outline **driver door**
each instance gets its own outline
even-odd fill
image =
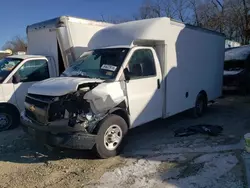
[[[126,81],[126,86],[128,98],[131,124],[134,127],[138,126],[151,121],[162,117],[163,101],[162,88],[160,84],[162,79],[160,67],[160,64],[157,57],[155,52],[154,52],[153,48],[146,48],[136,47],[127,65],[129,77],[129,81]]]
[[[47,60],[43,59],[38,59],[40,60],[30,60],[24,63],[20,68],[15,74],[13,77],[13,82],[16,99],[19,110],[24,110],[24,103],[27,92],[29,87],[36,82],[41,81],[50,77],[49,71],[48,64]]]

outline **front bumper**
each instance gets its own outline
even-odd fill
[[[61,126],[57,126],[56,128],[55,124],[53,127],[49,125],[43,126],[31,121],[31,120],[26,117],[24,113],[22,113],[21,116],[21,121],[22,127],[25,132],[31,136],[36,140],[41,143],[56,147],[75,149],[87,150],[93,148],[96,142],[96,135],[90,134],[86,132],[82,131],[77,131],[71,130],[65,131],[65,129],[67,130],[68,125],[65,125],[64,129],[60,129],[62,128]],[[61,130],[64,132],[57,132]]]

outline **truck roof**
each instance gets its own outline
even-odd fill
[[[68,16],[61,16],[59,17],[58,17],[51,19],[36,23],[27,26],[26,30],[27,34],[29,31],[41,29],[47,28],[51,28],[51,29],[59,27],[63,25],[65,25],[66,22],[73,22],[85,24],[90,25],[108,26],[114,25],[113,24],[105,22],[97,21],[86,19],[76,17]]]
[[[44,58],[44,56],[38,55],[11,55],[13,56],[8,56],[8,58],[12,58],[23,59],[23,60],[33,58]]]
[[[169,27],[172,25],[177,25],[184,28],[188,28],[193,30],[197,30],[217,35],[225,36],[223,34],[205,29],[189,25],[186,25],[180,22],[175,21],[167,17],[162,17],[160,18],[155,18],[133,21],[127,22],[107,27],[101,30],[94,35],[89,44],[89,47],[93,49],[98,48],[102,48],[108,46],[115,46],[119,45],[126,46],[131,46],[135,40],[148,40],[161,41],[165,39],[169,32],[171,28]]]

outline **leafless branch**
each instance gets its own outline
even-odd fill
[[[2,48],[4,50],[9,49],[13,51],[14,52],[22,51],[26,51],[27,46],[27,42],[26,41],[23,37],[17,36],[14,37],[10,40],[5,43]]]

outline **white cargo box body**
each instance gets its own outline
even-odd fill
[[[88,50],[88,45],[89,41],[94,34],[101,29],[108,26],[113,25],[108,23],[100,22],[78,18],[66,16],[62,16],[57,18],[45,21],[28,26],[27,29],[28,44],[27,51],[28,54],[49,56],[53,57],[57,65],[62,66],[59,61],[63,61],[64,64],[64,68],[67,67],[77,58],[84,52]]]
[[[213,100],[221,96],[222,91],[223,69],[225,42],[225,38],[222,34],[186,25],[172,20],[168,18],[156,18],[130,22],[112,26],[104,29],[95,34],[90,43],[90,48],[95,49],[108,47],[123,46],[131,47],[136,46],[151,46],[155,49],[161,64],[163,78],[161,84],[165,87],[163,91],[164,98],[163,113],[162,117],[164,118],[194,107],[197,95],[201,91],[205,91],[207,95],[208,101]]]

